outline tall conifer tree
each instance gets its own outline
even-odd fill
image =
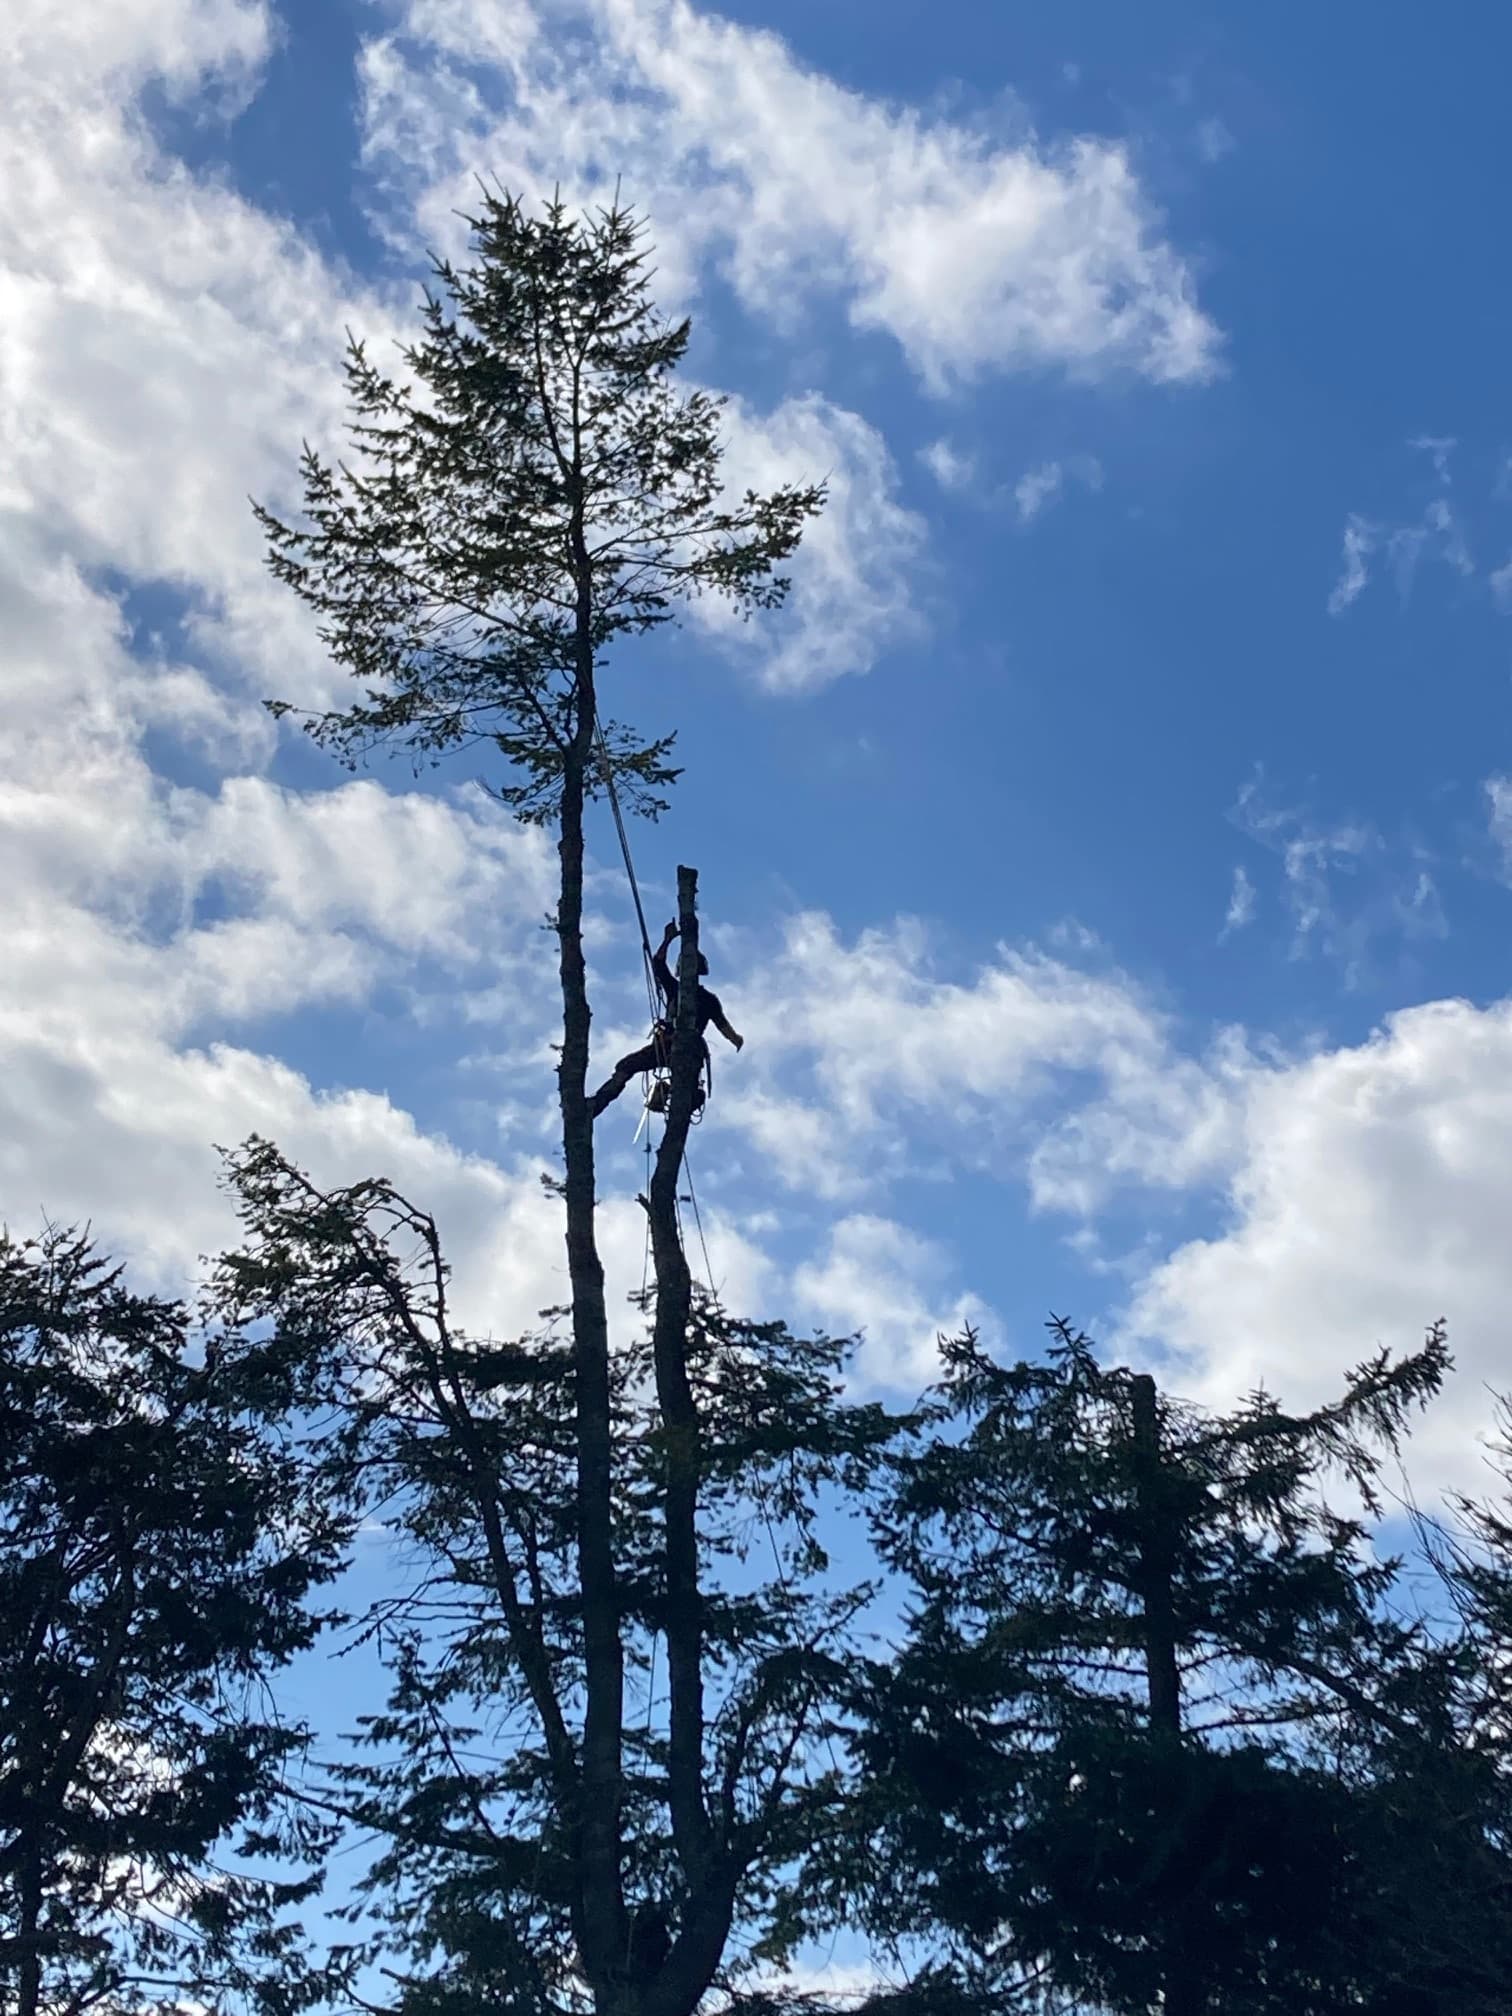
[[[872,1923],[894,1937],[947,1938],[958,1987],[1007,2007],[1036,1991],[1123,2016],[1281,2016],[1364,2008],[1381,1982],[1375,1933],[1381,1873],[1367,1844],[1380,1819],[1379,1773],[1360,1762],[1391,1731],[1427,1730],[1402,1709],[1438,1656],[1427,1634],[1396,1606],[1398,1566],[1370,1546],[1379,1472],[1412,1413],[1438,1389],[1448,1358],[1438,1329],[1416,1355],[1362,1364],[1333,1405],[1291,1416],[1263,1392],[1219,1418],[1163,1397],[1151,1377],[1101,1365],[1086,1338],[1057,1323],[1045,1360],[1000,1366],[969,1335],[946,1346],[946,1377],[932,1404],[933,1433],[900,1463],[880,1542],[914,1594],[907,1637],[895,1667],[878,1669],[863,1752],[869,1780],[860,1805],[884,1883],[872,1893]],[[1328,1477],[1365,1515],[1329,1508]]]
[[[677,1227],[678,1179],[697,1081],[695,878],[679,871],[680,991],[665,1126],[647,1201],[657,1271],[647,1352],[612,1354],[595,1220],[595,1121],[583,915],[586,808],[612,784],[622,805],[654,816],[672,779],[670,736],[646,736],[610,718],[602,696],[622,649],[707,593],[749,612],[775,608],[789,585],[781,570],[823,497],[817,486],[722,496],[719,400],[675,385],[690,329],[656,314],[641,226],[620,206],[587,219],[487,195],[472,223],[473,263],[437,265],[420,336],[391,375],[351,345],[352,462],[335,466],[306,449],[303,517],[293,525],[261,511],[274,569],[315,611],[332,653],[363,689],[353,705],[307,718],[314,737],[349,762],[386,743],[423,758],[478,741],[497,749],[505,804],[558,831],[563,1197],[570,1294],[565,1327],[483,1355],[451,1320],[439,1233],[424,1212],[379,1184],[322,1194],[266,1144],[250,1144],[232,1166],[249,1238],[227,1267],[227,1293],[328,1357],[359,1467],[391,1480],[399,1520],[437,1575],[401,1643],[392,1713],[371,1734],[394,1753],[351,1782],[360,1817],[391,1834],[373,1894],[415,1959],[403,1993],[417,2007],[497,1998],[542,2011],[576,2008],[585,1992],[604,2016],[688,2016],[716,1979],[729,1984],[733,1929],[782,1942],[776,1878],[835,1789],[825,1736],[843,1623],[858,1598],[827,1596],[811,1513],[824,1482],[863,1473],[885,1428],[875,1414],[841,1408],[834,1376],[845,1345],[736,1321],[693,1287]],[[766,1529],[773,1500],[774,1571],[741,1570],[742,1595],[710,1586],[715,1567]],[[626,1692],[658,1656],[667,1714]],[[417,1242],[419,1276],[406,1272],[401,1239]]]

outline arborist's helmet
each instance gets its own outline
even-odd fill
[[[697,957],[697,971],[700,976],[707,976],[710,970],[707,958],[700,952]]]

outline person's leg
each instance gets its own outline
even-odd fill
[[[659,1061],[657,1046],[653,1041],[620,1060],[611,1075],[593,1096],[590,1102],[590,1113],[594,1118],[616,1100],[634,1077],[652,1072],[657,1068]]]

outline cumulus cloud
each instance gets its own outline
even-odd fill
[[[909,919],[845,941],[822,913],[789,918],[780,947],[764,954],[741,994],[743,1024],[751,1038],[739,1077],[721,1088],[721,1116],[754,1139],[773,1173],[794,1189],[837,1199],[855,1198],[904,1173],[986,1167],[999,1158],[1025,1177],[1036,1205],[1088,1210],[1120,1186],[1182,1187],[1221,1163],[1225,1106],[1220,1084],[1231,1066],[1220,1055],[1211,1067],[1180,1056],[1168,1023],[1122,973],[1091,971],[1032,949],[1000,948],[993,961],[965,980],[941,974],[929,930]]]
[[[926,540],[923,521],[899,501],[894,463],[881,433],[857,415],[814,394],[787,400],[765,415],[737,398],[728,402],[724,478],[733,493],[771,489],[785,482],[828,482],[825,511],[810,526],[791,568],[792,590],[782,613],[757,624],[744,623],[721,601],[708,597],[692,604],[692,620],[754,663],[762,683],[775,692],[798,692],[868,669],[887,648],[916,634],[921,623],[912,601],[913,578]]]
[[[331,1182],[382,1169],[410,1185],[457,1228],[460,1263],[484,1305],[526,1321],[556,1264],[535,1200],[535,1169],[494,1167],[427,1134],[383,1091],[339,1085],[323,1090],[280,1059],[236,1040],[298,1011],[369,1001],[378,984],[433,985],[450,996],[458,975],[489,977],[519,953],[543,906],[550,879],[545,842],[490,815],[417,794],[391,799],[367,781],[297,798],[245,773],[203,790],[163,784],[144,758],[135,701],[151,675],[131,658],[117,602],[16,527],[0,552],[0,605],[7,636],[8,732],[25,755],[0,782],[0,930],[8,947],[0,1003],[0,1190],[15,1230],[29,1231],[43,1209],[64,1220],[91,1218],[102,1236],[175,1286],[232,1228],[216,1189],[213,1145],[263,1131]],[[506,1257],[497,1226],[513,1213],[523,1230]],[[640,1260],[634,1206],[622,1230]]]
[[[436,1215],[456,1274],[456,1306],[464,1323],[511,1335],[567,1296],[560,1205],[539,1183],[555,1152],[549,1112],[551,968],[539,958],[539,921],[553,886],[549,843],[495,814],[485,800],[386,793],[368,779],[296,796],[255,775],[232,774],[201,790],[163,784],[146,762],[132,705],[141,682],[116,601],[62,563],[47,567],[17,541],[0,548],[0,614],[7,630],[9,723],[28,756],[0,784],[0,930],[8,949],[0,997],[0,1195],[13,1230],[30,1232],[44,1212],[66,1222],[86,1220],[146,1278],[177,1291],[234,1232],[212,1147],[262,1132],[328,1185],[381,1172]],[[542,1096],[539,1109],[497,1113],[496,1156],[465,1151],[369,1078],[377,1052],[337,1058],[323,1082],[283,1058],[292,1015],[358,1009],[369,1021],[456,1018],[490,990],[508,995],[484,1017],[527,1046]],[[772,1266],[735,1211],[713,1200],[704,1218],[717,1283],[739,1308],[764,1306]],[[645,1226],[632,1183],[606,1181],[599,1231],[616,1311],[643,1276]]]
[[[829,1194],[852,1202],[793,1280],[817,1318],[867,1326],[899,1373],[925,1370],[934,1333],[980,1310],[939,1249],[914,1242],[876,1203],[891,1174],[928,1172],[928,1142],[949,1139],[947,1169],[963,1170],[962,1144],[997,1138],[1036,1208],[1094,1230],[1109,1203],[1168,1198],[1214,1219],[1212,1229],[1175,1247],[1141,1244],[1114,1271],[1130,1285],[1121,1315],[1106,1327],[1105,1345],[1160,1366],[1175,1389],[1220,1406],[1262,1382],[1297,1406],[1323,1398],[1376,1345],[1413,1349],[1434,1317],[1448,1316],[1460,1370],[1417,1442],[1416,1474],[1425,1488],[1484,1482],[1474,1439],[1489,1421],[1488,1391],[1508,1386],[1503,1313],[1512,1300],[1512,1250],[1498,1216],[1512,1144],[1512,1003],[1434,1002],[1393,1015],[1364,1043],[1292,1053],[1234,1029],[1192,1051],[1123,975],[1086,973],[1040,955],[1003,953],[967,981],[941,978],[922,926],[900,926],[845,942],[823,917],[796,919],[774,968],[771,1001],[750,1003],[750,1068],[771,1070],[793,1104],[784,1111],[769,1089],[755,1118],[744,1085],[724,1091],[723,1124],[768,1128],[767,1150],[779,1158],[790,1115],[803,1115],[812,1132],[794,1137],[788,1174],[795,1186],[824,1187],[826,1166],[870,1186],[871,1196],[830,1179]]]
[[[1301,1406],[1336,1390],[1341,1370],[1380,1346],[1413,1349],[1432,1319],[1447,1316],[1459,1371],[1414,1443],[1416,1472],[1425,1484],[1485,1485],[1473,1444],[1489,1415],[1488,1391],[1507,1388],[1506,1312],[1512,1297],[1512,1246],[1505,1229],[1505,1170],[1512,1152],[1512,1003],[1483,1009],[1452,999],[1401,1011],[1363,1044],[1256,1069],[1235,1087],[1239,1129],[1222,1230],[1182,1246],[1151,1269],[1132,1298],[1118,1342],[1168,1357],[1174,1386],[1219,1403],[1260,1382]]]
[[[246,494],[281,500],[291,482],[300,439],[335,435],[343,393],[338,361],[344,322],[380,333],[395,325],[384,303],[326,264],[293,230],[162,153],[139,113],[140,94],[150,84],[181,100],[227,88],[246,94],[270,45],[273,14],[248,0],[86,0],[63,11],[20,0],[19,48],[0,70],[0,266],[8,273],[0,298],[0,507],[23,512],[86,569],[172,586],[186,598],[189,632],[226,678],[265,691],[270,680],[316,685],[330,675],[309,621],[267,575]]]
[[[501,1114],[492,1158],[425,1130],[392,1091],[272,1055],[291,1014],[365,1012],[402,983],[405,1016],[467,1015],[530,1049],[549,1031],[535,1007],[546,851],[477,805],[357,783],[299,796],[269,782],[261,690],[327,675],[300,612],[267,583],[242,494],[277,495],[299,435],[336,432],[341,322],[383,334],[392,305],[322,261],[294,232],[162,155],[133,105],[148,82],[183,104],[244,99],[269,51],[273,11],[250,0],[86,0],[66,11],[16,0],[0,93],[1,255],[10,276],[0,298],[0,604],[14,760],[0,789],[0,1189],[17,1230],[38,1210],[83,1218],[170,1287],[229,1231],[209,1144],[267,1132],[327,1182],[383,1170],[439,1214],[467,1321],[508,1331],[565,1293],[559,1210],[537,1181],[551,1144],[544,1109]],[[712,1268],[736,1307],[790,1298],[815,1320],[870,1329],[872,1377],[927,1375],[935,1330],[986,1316],[947,1250],[898,1226],[879,1193],[889,1179],[1001,1154],[1038,1208],[1086,1219],[1116,1194],[1219,1200],[1220,1222],[1138,1273],[1121,1341],[1173,1363],[1185,1388],[1224,1399],[1257,1377],[1305,1400],[1378,1340],[1407,1345],[1445,1312],[1465,1369],[1434,1456],[1448,1475],[1506,1358],[1499,1324],[1512,1288],[1497,1201],[1512,1139],[1512,1007],[1443,1002],[1401,1013],[1365,1044],[1289,1058],[1236,1031],[1192,1043],[1091,945],[1000,951],[970,975],[950,975],[928,930],[903,923],[845,938],[827,918],[800,916],[740,997],[751,1045],[721,1089],[714,1124],[754,1144],[804,1202],[806,1251],[777,1266],[733,1172],[702,1200]],[[1024,365],[1195,379],[1213,366],[1217,340],[1124,155],[1098,140],[1061,149],[885,107],[803,70],[779,42],[662,0],[410,0],[403,37],[371,45],[366,70],[369,153],[431,236],[466,156],[529,188],[550,180],[562,155],[582,195],[623,167],[662,225],[670,300],[717,266],[755,313],[837,298],[858,326],[885,331],[935,386]],[[906,620],[920,541],[881,439],[858,417],[814,395],[731,412],[732,453],[753,480],[831,473],[837,500],[763,676],[790,688],[859,669]],[[1314,944],[1349,924],[1337,889],[1376,854],[1331,826],[1271,830],[1297,932]],[[1447,463],[1420,524],[1347,533],[1341,608],[1362,593],[1372,565],[1470,564],[1446,501]],[[618,1138],[606,1142],[603,1240],[614,1294],[639,1282],[645,1233]],[[188,630],[146,647],[113,583],[168,583],[184,601]],[[1424,867],[1389,864],[1394,901],[1415,930],[1437,914]],[[193,748],[210,777],[192,788],[153,774],[145,737]],[[1487,787],[1493,833],[1508,825],[1504,780]]]
[[[208,82],[239,97],[254,83],[271,47],[274,22],[267,0],[88,0],[61,12],[43,0],[14,0],[7,14],[10,82],[44,94],[55,90],[73,100],[107,86],[117,96],[149,77],[157,78],[177,99],[199,94]]]
[[[782,320],[825,295],[842,300],[854,325],[890,334],[930,385],[941,387],[993,370],[1055,365],[1086,376],[1129,368],[1159,382],[1201,380],[1214,370],[1220,341],[1121,144],[1086,136],[1049,144],[1026,128],[996,134],[873,100],[802,66],[780,39],[673,0],[486,0],[470,7],[409,0],[399,33],[372,40],[363,66],[369,159],[430,233],[446,227],[475,160],[488,160],[508,185],[537,192],[562,182],[574,199],[604,196],[621,170],[654,219],[669,286],[692,291],[712,261],[753,311]]]
[[[938,1375],[937,1339],[973,1326],[990,1346],[1001,1333],[992,1311],[976,1295],[950,1287],[954,1263],[943,1249],[888,1218],[852,1213],[832,1225],[824,1252],[796,1268],[791,1284],[800,1310],[834,1333],[864,1332],[865,1345],[856,1370],[866,1383],[896,1389],[920,1388]]]

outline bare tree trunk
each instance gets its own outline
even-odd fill
[[[701,1065],[702,1044],[697,1025],[698,939],[696,870],[678,867],[679,958],[677,1011],[673,1030],[667,1117],[649,1188],[648,1206],[656,1276],[656,1301],[652,1335],[654,1369],[665,1451],[665,1629],[669,1692],[669,1796],[674,1844],[688,1889],[679,1934],[645,2004],[644,2016],[685,2016],[699,2004],[722,1958],[733,1915],[734,1861],[711,1824],[703,1783],[705,1720],[697,1516],[701,1469],[701,1424],[688,1373],[687,1351],[692,1309],[692,1281],[678,1223],[678,1190]]]
[[[564,771],[561,810],[559,936],[564,1029],[559,1079],[563,1132],[567,1255],[572,1295],[580,1581],[583,1616],[586,1697],[579,1810],[576,1820],[584,1941],[583,1963],[597,1994],[618,2003],[628,1955],[621,1858],[623,1660],[613,1543],[611,1382],[603,1266],[596,1246],[593,1125],[586,1089],[591,1018],[582,941],[585,783],[596,721],[592,636],[592,585],[583,551],[577,617],[577,720]],[[574,518],[576,545],[582,546],[581,524]]]
[[[1147,1688],[1152,1742],[1168,1761],[1175,1779],[1182,1737],[1182,1709],[1173,1588],[1175,1566],[1168,1511],[1162,1487],[1162,1459],[1155,1380],[1146,1374],[1132,1379],[1133,1443],[1138,1491]],[[1171,1912],[1162,1931],[1165,2016],[1205,2016],[1207,2001],[1191,1934],[1195,1929],[1192,1910],[1183,1902]],[[1165,1823],[1174,1830],[1185,1826],[1187,1818],[1183,1800],[1170,1800]]]
[[[666,1637],[669,1684],[669,1785],[674,1842],[686,1877],[695,1888],[703,1880],[709,1852],[709,1823],[702,1783],[704,1720],[696,1520],[700,1464],[700,1425],[687,1371],[687,1344],[692,1296],[691,1277],[678,1226],[677,1194],[701,1062],[697,1025],[698,953],[695,870],[678,867],[678,906],[680,934],[678,1002],[672,1042],[671,1077],[666,1123],[651,1180],[648,1203],[657,1282],[652,1351],[665,1446]]]
[[[1168,1535],[1168,1522],[1160,1491],[1162,1461],[1155,1381],[1147,1374],[1132,1379],[1133,1443],[1139,1481],[1141,1527],[1140,1550],[1144,1584],[1143,1593],[1146,1636],[1146,1666],[1151,1730],[1168,1739],[1179,1739],[1183,1727],[1172,1593],[1173,1564]]]

